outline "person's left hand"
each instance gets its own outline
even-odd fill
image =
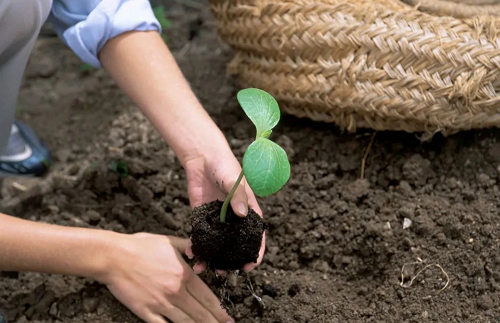
[[[240,164],[232,153],[223,153],[212,151],[209,155],[205,155],[190,159],[185,164],[185,168],[187,177],[190,202],[193,208],[212,201],[217,200],[224,201],[230,191],[237,180],[241,170]],[[247,215],[249,208],[253,209],[262,217],[262,211],[258,204],[254,194],[244,178],[236,190],[231,201],[231,206],[236,214],[243,217]],[[242,269],[247,272],[260,265],[265,251],[265,235],[264,233],[257,263],[248,263]],[[200,273],[206,269],[206,264],[202,263],[197,263],[193,268],[196,273]],[[189,247],[186,253],[190,258],[194,257]]]

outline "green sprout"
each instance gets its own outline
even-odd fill
[[[237,97],[240,105],[246,114],[254,124],[257,132],[255,141],[251,143],[244,155],[243,162],[243,168],[236,182],[230,191],[222,207],[220,215],[220,221],[224,223],[226,219],[226,215],[229,204],[236,190],[244,176],[255,194],[260,197],[268,196],[277,192],[285,185],[290,176],[290,166],[286,152],[280,146],[268,139],[272,132],[272,130],[278,123],[280,119],[280,110],[277,101],[269,94],[262,90],[251,88],[242,90],[238,93]]]
[[[93,69],[93,67],[89,64],[85,63],[80,66],[80,73],[84,75],[86,75],[90,74],[90,73]]]
[[[171,28],[171,22],[166,18],[165,7],[161,5],[154,8],[153,7],[153,12],[161,27],[163,31],[163,33],[162,37],[165,42],[167,41],[167,37],[164,31],[170,28]]]
[[[123,179],[128,176],[128,166],[126,162],[122,161],[118,161],[116,162],[112,162],[110,166],[111,170],[119,175],[121,179]]]

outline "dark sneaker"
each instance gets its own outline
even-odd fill
[[[0,312],[0,323],[7,323],[6,319],[1,310]]]
[[[50,153],[46,147],[31,128],[17,120],[12,127],[11,133],[6,151],[0,157],[0,177],[31,176],[40,176],[46,172],[50,164]]]

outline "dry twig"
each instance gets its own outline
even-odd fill
[[[426,270],[431,267],[438,267],[446,278],[446,282],[443,288],[442,288],[437,292],[439,293],[446,289],[450,283],[450,279],[448,274],[441,265],[437,264],[431,264],[427,265],[416,273],[410,280],[409,283],[405,283],[404,270],[406,266],[411,265],[423,264],[423,261],[420,260],[412,263],[404,264],[401,270],[401,281],[400,286],[404,288],[408,288],[411,287],[415,279]]]
[[[364,179],[365,173],[366,161],[370,151],[373,145],[375,137],[377,133],[377,131],[375,131],[372,135],[368,146],[362,160],[361,167],[360,178],[363,179]]]

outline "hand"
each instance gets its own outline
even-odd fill
[[[194,272],[182,258],[181,254],[188,246],[190,240],[170,237],[141,233],[133,235],[124,235],[116,241],[117,250],[110,253],[109,260],[109,267],[104,276],[96,279],[106,284],[113,295],[137,315],[148,323],[167,323],[166,317],[175,323],[179,322],[200,323],[234,322],[221,307],[219,300]]]
[[[224,201],[230,191],[235,183],[241,171],[241,167],[234,155],[230,152],[219,152],[212,149],[211,154],[190,159],[185,163],[190,201],[192,208],[216,200]],[[262,211],[258,204],[254,194],[244,178],[243,178],[234,195],[231,201],[231,206],[237,215],[243,217],[247,215],[249,207],[253,209],[262,217]],[[260,265],[265,251],[265,235],[264,233],[257,263],[251,263],[247,264],[242,268],[247,272]],[[202,263],[198,263],[193,268],[196,273],[200,273],[206,269],[206,264]],[[193,257],[192,251],[188,248],[185,253],[191,258]]]

